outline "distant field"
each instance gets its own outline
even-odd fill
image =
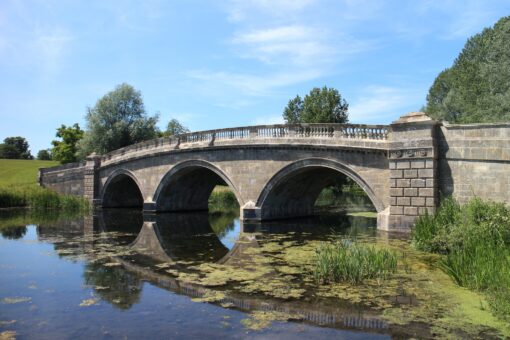
[[[37,183],[38,169],[42,167],[49,167],[59,165],[59,163],[55,161],[24,160],[0,159],[0,186],[19,185],[33,185]]]

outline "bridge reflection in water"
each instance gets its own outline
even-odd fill
[[[137,232],[123,242],[137,255],[113,257],[108,260],[121,265],[111,269],[124,271],[111,278],[118,281],[120,274],[124,277],[123,281],[129,281],[134,290],[140,293],[142,281],[147,281],[158,287],[195,298],[200,298],[221,291],[225,295],[215,302],[245,311],[276,311],[299,316],[306,322],[343,328],[361,329],[394,334],[400,331],[380,318],[380,312],[365,307],[314,297],[287,300],[259,294],[250,294],[228,289],[208,287],[185,280],[181,280],[163,270],[157,269],[171,267],[175,271],[186,271],[189,264],[212,263],[223,264],[236,268],[260,266],[260,263],[252,261],[254,251],[276,234],[288,235],[290,230],[299,238],[319,239],[324,238],[333,231],[339,233],[354,232],[359,229],[374,236],[377,232],[375,219],[344,216],[344,218],[324,216],[320,219],[301,219],[293,221],[243,224],[233,215],[222,226],[214,225],[217,217],[202,213],[144,215],[139,212],[115,209],[102,211],[94,219],[94,235],[103,232]],[[137,302],[137,298],[130,297],[128,304],[117,306],[125,309]],[[271,276],[278,275],[275,269],[264,275]],[[406,303],[402,298],[397,297],[398,301]],[[105,298],[104,293],[99,291],[99,295]]]

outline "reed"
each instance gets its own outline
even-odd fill
[[[413,245],[418,249],[426,251],[440,253],[444,255],[439,262],[439,267],[453,278],[455,282],[461,286],[485,293],[494,313],[504,319],[510,320],[510,209],[503,204],[474,198],[464,205],[460,205],[451,198],[447,198],[442,201],[435,214],[420,216],[412,232]]]
[[[32,185],[26,185],[24,186],[12,186],[0,187],[0,208],[25,207],[36,210],[40,210],[57,209],[63,211],[88,211],[88,202],[82,198],[70,195],[62,195],[44,188]]]
[[[345,238],[331,243],[322,243],[316,250],[314,276],[317,281],[324,283],[347,281],[354,284],[362,282],[367,279],[386,279],[397,270],[397,255],[390,251],[385,249],[378,249],[372,246],[356,243],[349,239]]]

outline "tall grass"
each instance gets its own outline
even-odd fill
[[[15,207],[27,207],[36,210],[43,210],[54,209],[71,212],[86,211],[88,210],[88,202],[82,198],[70,195],[61,195],[50,190],[32,185],[28,185],[24,186],[14,186],[0,187],[0,208]]]
[[[316,264],[314,272],[315,279],[320,282],[324,283],[345,281],[352,283],[360,283],[367,279],[385,279],[395,272],[397,267],[397,255],[390,251],[385,249],[378,249],[372,246],[365,245],[354,242],[348,239],[342,239],[332,243],[322,243],[316,250]]]
[[[239,209],[239,204],[235,195],[233,191],[229,188],[225,186],[217,186],[210,195],[209,200],[209,211],[212,212],[228,211],[229,210]]]
[[[439,263],[440,268],[450,275],[459,285],[486,293],[491,307],[496,315],[510,321],[510,209],[503,204],[474,198],[462,207],[453,198],[445,198],[441,203],[435,214],[421,216],[413,229],[412,236],[414,246],[421,250],[444,254]]]

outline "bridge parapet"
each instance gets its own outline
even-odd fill
[[[351,148],[358,148],[380,150],[388,150],[389,125],[341,124],[282,124],[280,125],[265,125],[230,128],[194,132],[173,136],[160,138],[135,144],[107,153],[101,157],[101,166],[106,165],[145,154],[150,154],[175,150],[225,146],[268,144],[317,145],[324,145],[343,146]]]

